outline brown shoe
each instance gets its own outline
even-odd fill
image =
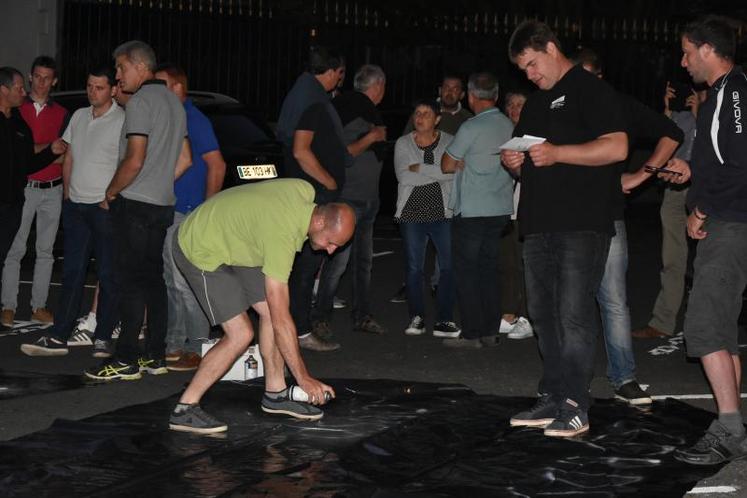
[[[10,309],[3,309],[0,315],[0,324],[6,327],[13,327],[14,321],[15,311]]]
[[[312,333],[310,333],[305,336],[298,338],[299,346],[304,349],[320,352],[328,352],[338,350],[341,346],[340,344],[322,339],[316,336]]]
[[[46,324],[53,324],[54,318],[53,320],[53,315],[48,309],[44,308],[38,308],[32,311],[31,320],[33,322],[41,323]]]
[[[185,352],[182,350],[175,350],[173,351],[167,351],[165,354],[165,360],[168,362],[175,362],[179,360]]]
[[[200,364],[202,357],[196,353],[192,352],[185,352],[179,359],[178,361],[171,363],[167,365],[167,369],[173,371],[192,371],[197,370]]]
[[[359,321],[355,323],[353,328],[354,330],[371,334],[375,334],[380,335],[385,333],[385,329],[368,314]]]
[[[650,326],[647,326],[640,329],[635,330],[631,332],[632,337],[643,339],[649,339],[656,338],[669,337],[672,335]]]
[[[312,323],[312,334],[321,339],[326,341],[330,341],[333,337],[333,333],[331,328],[329,322],[325,320],[320,320]]]

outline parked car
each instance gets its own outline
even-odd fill
[[[251,111],[248,107],[232,97],[212,92],[190,91],[188,95],[196,106],[210,119],[216,134],[222,154],[226,162],[227,170],[223,188],[227,188],[256,179],[256,175],[241,175],[242,171],[251,173],[252,169],[242,168],[242,166],[251,166],[274,167],[279,178],[283,174],[283,157],[280,143],[275,140],[275,135],[260,114]],[[89,105],[85,90],[56,92],[52,97],[71,112]]]

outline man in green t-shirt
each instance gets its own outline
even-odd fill
[[[295,325],[289,311],[288,280],[295,256],[308,238],[313,249],[331,254],[351,238],[355,225],[355,214],[349,206],[338,203],[314,205],[314,189],[309,183],[298,179],[279,179],[232,188],[213,196],[189,215],[174,235],[173,256],[178,267],[190,285],[212,325],[221,325],[225,335],[204,357],[197,372],[170,417],[170,429],[199,433],[213,433],[227,430],[227,426],[202,410],[199,401],[208,388],[218,380],[247,348],[253,339],[254,332],[246,310],[251,307],[259,314],[259,343],[265,371],[265,393],[262,400],[262,410],[269,413],[279,413],[306,420],[317,420],[324,415],[318,407],[334,396],[333,388],[311,377],[300,355]],[[300,388],[308,394],[308,403],[297,402],[290,398],[284,375],[286,364]]]

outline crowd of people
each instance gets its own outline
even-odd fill
[[[58,76],[54,59],[42,55],[32,62],[28,98],[22,73],[11,67],[0,68],[0,158],[5,179],[0,203],[2,278],[2,326],[14,325],[20,267],[32,223],[36,218],[36,258],[31,296],[32,320],[52,325],[38,340],[20,346],[30,356],[64,356],[72,345],[89,344],[102,363],[84,372],[95,380],[132,379],[175,371],[197,371],[170,416],[171,429],[201,433],[224,432],[228,426],[200,408],[200,399],[248,347],[256,335],[247,310],[258,314],[258,341],[265,372],[264,412],[318,420],[335,390],[310,375],[299,350],[338,351],[330,321],[340,280],[347,269],[352,284],[351,309],[354,332],[384,334],[386,330],[373,315],[370,299],[374,222],[379,211],[379,177],[393,141],[397,194],[395,216],[403,241],[404,284],[391,302],[407,302],[406,335],[434,334],[448,348],[474,349],[497,346],[500,333],[517,340],[536,336],[543,365],[536,404],[512,417],[509,425],[541,428],[548,437],[571,437],[589,431],[590,386],[599,331],[606,344],[609,381],[619,399],[638,406],[653,402],[637,381],[631,337],[658,337],[673,333],[683,294],[689,236],[699,242],[685,324],[688,355],[700,357],[720,414],[694,447],[678,450],[674,456],[692,464],[711,464],[747,455],[747,439],[739,407],[741,370],[737,340],[737,320],[747,279],[747,183],[742,156],[747,147],[741,116],[741,96],[747,88],[747,78],[735,63],[735,33],[724,19],[708,17],[688,25],[682,33],[683,65],[693,78],[686,90],[667,84],[663,115],[616,91],[604,81],[599,56],[585,48],[569,58],[549,26],[531,19],[519,25],[509,40],[509,58],[537,88],[536,92],[509,92],[500,111],[499,77],[488,72],[443,76],[437,99],[418,100],[406,128],[395,142],[378,109],[387,89],[384,69],[369,63],[355,70],[352,92],[340,92],[346,69],[343,54],[330,48],[312,47],[308,64],[283,101],[275,132],[284,152],[284,177],[222,190],[226,166],[211,124],[187,97],[188,75],[175,63],[157,65],[154,51],[145,43],[132,40],[114,49],[115,71],[106,66],[90,70],[86,84],[89,106],[70,115],[49,96]],[[650,323],[632,332],[626,287],[627,257],[625,195],[653,176],[668,183],[661,211],[663,230],[661,288]],[[53,315],[46,306],[59,219],[65,233],[62,290]],[[94,310],[79,320],[88,263],[94,255],[98,280]],[[640,171],[626,172],[625,162],[633,145],[645,139],[656,144]],[[223,335],[203,358],[199,350],[212,325],[222,327]],[[424,265],[429,240],[436,252],[434,273],[426,284]],[[308,399],[294,399],[285,377],[286,367]],[[433,288],[435,316],[427,320],[424,289]],[[528,139],[529,145],[511,145],[512,136]],[[682,96],[682,107],[669,106]]]

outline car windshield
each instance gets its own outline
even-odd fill
[[[242,114],[215,114],[209,116],[219,141],[221,147],[240,147],[269,140],[267,134],[258,127],[249,117]]]

